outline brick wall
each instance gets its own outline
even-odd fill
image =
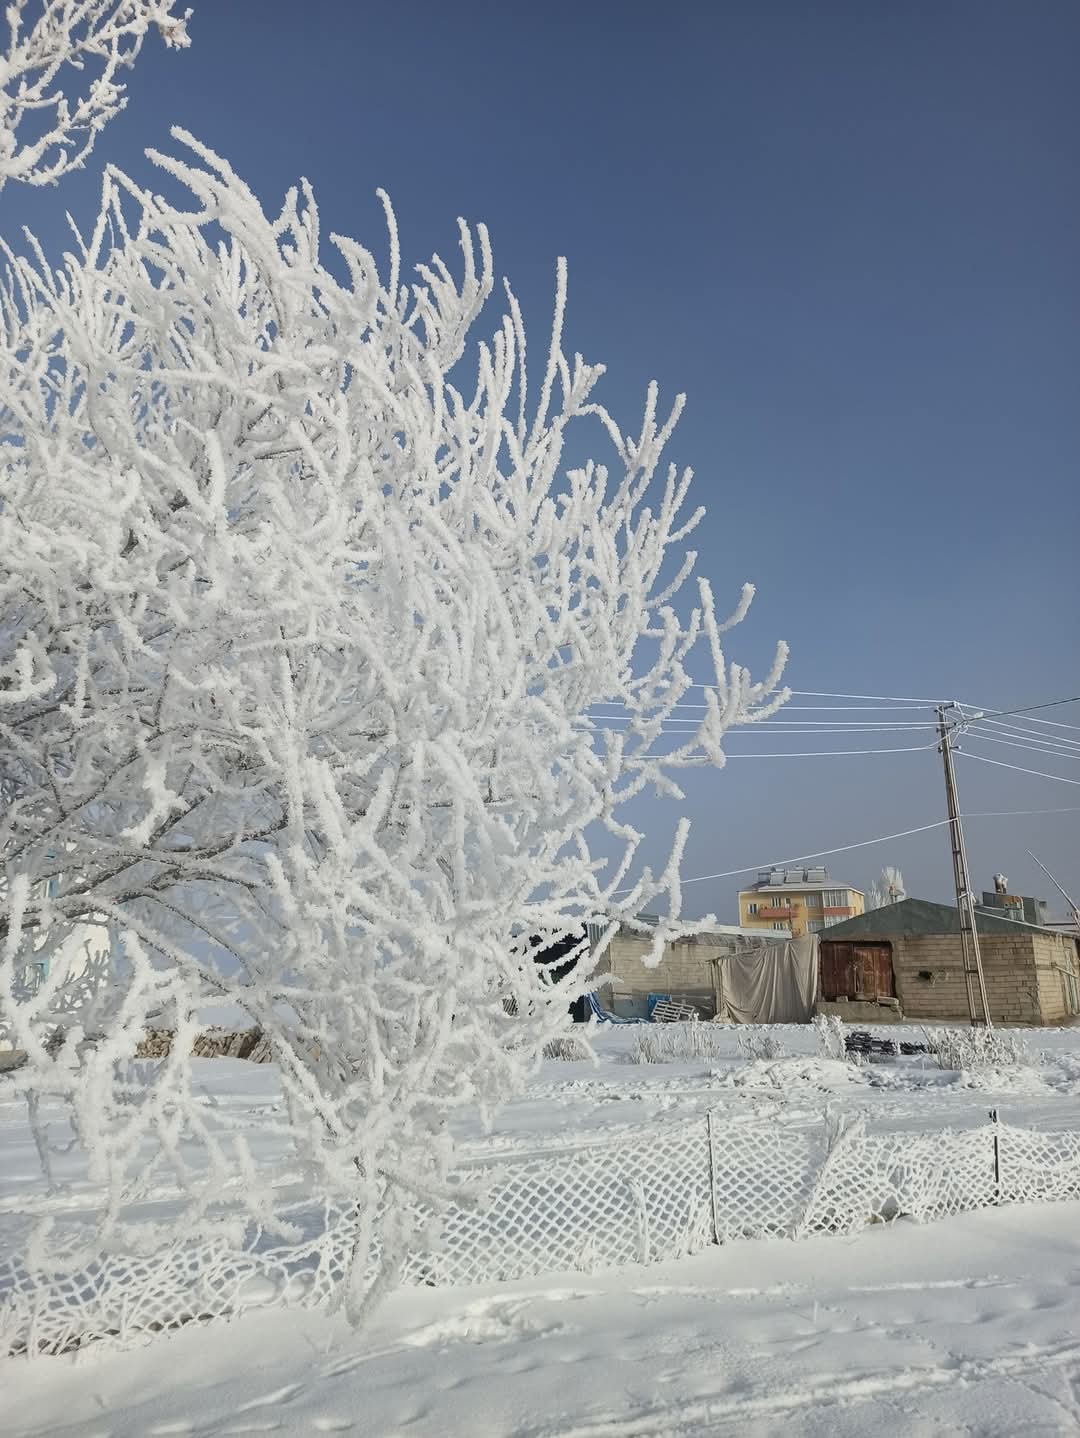
[[[996,933],[979,937],[991,1018],[995,1023],[1012,1024],[1058,1023],[1067,1017],[1065,989],[1059,967],[1067,961],[1067,949],[1059,936],[1030,934],[1019,930],[1016,935]],[[906,1018],[968,1021],[969,1013],[960,937],[956,934],[897,938],[891,940],[897,991]],[[929,980],[919,976],[929,972]]]
[[[660,963],[654,968],[646,967],[642,961],[651,948],[648,941],[635,935],[620,934],[613,939],[609,949],[610,970],[612,977],[611,995],[616,1013],[643,1012],[647,994],[657,992],[686,998],[700,1007],[707,1017],[714,1013],[714,1003],[710,959],[730,951],[731,945],[720,936],[700,935],[666,946]]]
[[[1044,1022],[1066,1021],[1074,1016],[1077,984],[1068,984],[1067,973],[1078,974],[1076,940],[1064,935],[1039,935],[1033,937],[1033,950]]]

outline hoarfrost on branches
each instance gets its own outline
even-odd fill
[[[8,0],[4,14],[8,42],[0,58],[0,189],[9,178],[35,185],[50,184],[85,162],[102,128],[125,106],[126,96],[119,72],[133,67],[149,30],[156,29],[169,48],[185,48],[189,43],[186,26],[192,12],[173,13],[177,0]],[[80,72],[92,72],[84,93],[71,100],[64,89],[70,78],[82,79]]]
[[[901,871],[896,866],[884,866],[878,881],[872,885],[866,899],[866,910],[874,910],[890,904],[900,902],[907,896]]]
[[[651,386],[639,430],[625,434],[594,395],[603,368],[561,351],[567,275],[559,264],[553,337],[538,374],[527,366],[523,317],[509,288],[494,333],[474,346],[471,380],[465,346],[494,281],[487,231],[460,223],[461,279],[436,257],[404,281],[392,210],[387,270],[360,243],[335,235],[325,260],[315,199],[302,183],[272,216],[225,162],[177,130],[195,159],[152,158],[191,195],[178,205],[109,170],[97,225],[60,269],[12,254],[2,302],[3,456],[0,472],[0,855],[0,1010],[27,1062],[18,1081],[68,1114],[103,1193],[97,1229],[77,1248],[49,1239],[51,1260],[73,1264],[107,1248],[153,1247],[164,1235],[133,1217],[133,1202],[167,1182],[186,1200],[168,1235],[183,1242],[237,1211],[271,1222],[277,1190],[301,1178],[309,1193],[356,1198],[357,1244],[348,1295],[354,1314],[388,1282],[425,1206],[446,1200],[451,1116],[467,1106],[488,1115],[523,1082],[590,978],[586,923],[618,924],[666,893],[672,918],[652,931],[657,956],[679,923],[682,824],[662,873],[645,867],[622,807],[647,789],[678,798],[680,770],[723,763],[723,734],[779,707],[784,646],[762,683],[725,658],[708,582],[678,609],[697,562],[685,543],[700,514],[683,512],[691,474],[660,464],[683,399],[665,415]],[[256,1170],[242,1140],[193,1092],[189,1052],[201,1003],[237,1006],[270,1040],[282,1077],[287,1158]],[[91,922],[117,935],[108,982],[85,982],[72,1002],[60,965],[30,992],[19,984],[27,955]],[[554,982],[534,959],[538,946],[580,933],[579,963]],[[664,723],[702,677],[709,682],[698,728],[674,739]],[[178,1033],[158,1067],[131,1065],[149,1023]],[[603,443],[610,462],[565,463],[570,426]],[[593,715],[614,703],[626,721],[617,727]]]

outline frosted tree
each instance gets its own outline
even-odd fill
[[[595,397],[603,369],[561,350],[567,274],[559,264],[553,333],[537,375],[527,364],[523,317],[511,291],[488,338],[468,340],[495,282],[487,231],[460,225],[461,276],[435,257],[404,280],[391,207],[388,262],[340,235],[324,250],[315,198],[303,183],[269,214],[225,162],[177,130],[193,159],[153,157],[178,196],[170,201],[110,169],[96,225],[56,270],[40,254],[8,258],[0,358],[4,451],[0,473],[0,753],[8,802],[0,819],[0,1009],[27,1061],[20,1080],[36,1102],[64,1106],[104,1194],[97,1230],[66,1248],[49,1234],[49,1259],[74,1264],[97,1252],[205,1236],[223,1199],[271,1223],[278,1189],[302,1176],[308,1192],[356,1200],[359,1227],[347,1299],[354,1314],[385,1285],[414,1233],[416,1200],[436,1207],[448,1197],[449,1120],[467,1106],[489,1115],[520,1086],[588,980],[593,954],[553,984],[533,958],[536,945],[632,917],[662,894],[678,927],[684,825],[675,826],[669,862],[651,870],[624,807],[647,790],[676,799],[687,767],[724,764],[723,735],[778,708],[784,646],[761,683],[725,658],[711,590],[686,542],[701,513],[684,511],[691,474],[661,463],[683,399],[664,416],[650,387],[639,429],[626,433]],[[285,1156],[254,1171],[244,1140],[193,1095],[188,1046],[207,999],[232,1004],[269,1037],[283,1079]],[[20,954],[87,921],[112,925],[120,938],[109,978],[62,1004],[59,970],[28,996],[17,988]],[[130,1205],[166,1182],[187,1200],[167,1234],[130,1218]],[[170,1058],[136,1083],[130,1061],[150,1020],[177,1031]],[[708,683],[697,727],[673,734],[667,720],[700,681]],[[598,442],[607,460],[567,463],[568,431],[577,456]],[[46,1167],[53,1137],[38,1125]],[[731,624],[753,597],[745,585]]]
[[[0,187],[13,178],[34,185],[50,184],[85,162],[102,128],[126,105],[121,73],[135,64],[147,34],[155,28],[169,47],[184,48],[189,42],[185,26],[192,12],[174,13],[176,0],[8,0],[5,10],[7,45],[0,57]],[[74,80],[82,93],[71,99],[64,87]]]
[[[902,901],[906,896],[901,870],[893,866],[885,866],[882,870],[879,879],[871,888],[867,898],[866,908],[871,910]]]

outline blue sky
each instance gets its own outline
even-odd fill
[[[721,603],[748,577],[760,590],[751,618],[730,636],[732,656],[763,669],[775,637],[792,643],[789,681],[800,690],[958,699],[1001,709],[1080,693],[1077,460],[1080,453],[1080,103],[1076,82],[1080,8],[1068,0],[1015,3],[730,3],[551,0],[543,6],[436,0],[201,0],[186,54],[150,44],[131,81],[129,109],[106,132],[87,172],[50,191],[6,190],[0,211],[8,238],[23,221],[56,246],[63,209],[88,220],[105,159],[146,175],[141,148],[163,144],[176,121],[228,156],[270,206],[301,173],[315,184],[326,227],[381,243],[377,185],[391,191],[409,257],[455,254],[455,216],[484,221],[536,334],[548,324],[555,256],[570,264],[569,346],[609,365],[602,398],[631,425],[648,379],[689,400],[671,455],[696,470],[697,497],[710,511],[697,542]],[[692,783],[687,875],[723,872],[934,822],[943,812],[940,762],[933,752],[740,761]],[[976,887],[1001,868],[1022,892],[1048,892],[1024,851],[1030,846],[1066,884],[1080,890],[1080,812],[973,820],[967,833]],[[911,893],[943,900],[952,886],[943,830],[830,859],[836,878],[864,887],[886,861],[901,865]],[[1080,809],[1080,787],[962,759],[957,768],[965,810]],[[776,732],[734,737],[731,753],[929,742],[929,732],[775,742]],[[971,752],[1080,780],[1080,761],[972,739]],[[689,910],[733,918],[734,879],[688,889]],[[657,858],[678,811],[668,803],[641,810]],[[1043,718],[1080,726],[1078,704],[1045,711]],[[1080,741],[1080,727],[1047,732]]]

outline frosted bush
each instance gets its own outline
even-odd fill
[[[1026,1065],[1030,1060],[1025,1044],[1019,1036],[1013,1033],[984,1028],[954,1029],[923,1030],[927,1051],[941,1069],[963,1071],[981,1068],[1015,1067]]]
[[[765,1029],[747,1027],[739,1029],[738,1038],[738,1045],[741,1056],[752,1061],[773,1060],[784,1056],[785,1052],[782,1042],[779,1037]]]
[[[571,1034],[551,1038],[545,1043],[542,1051],[544,1059],[568,1062],[576,1062],[593,1059],[594,1055],[588,1044],[576,1035]]]
[[[840,1060],[845,1059],[847,1051],[845,1032],[845,1025],[839,1016],[818,1014],[811,1021],[816,1034],[820,1052],[829,1059]]]
[[[127,103],[120,72],[133,66],[148,33],[155,28],[169,48],[185,48],[189,43],[185,25],[192,12],[175,13],[175,0],[6,0],[7,44],[0,57],[0,189],[9,178],[35,185],[50,184],[85,163],[101,130]]]
[[[662,871],[646,868],[622,808],[646,791],[678,800],[681,770],[722,763],[725,732],[776,710],[784,649],[761,684],[725,657],[708,581],[683,602],[697,559],[685,543],[700,514],[683,512],[691,475],[660,462],[683,402],[664,415],[650,386],[639,430],[625,433],[594,395],[603,370],[561,350],[567,279],[560,264],[552,339],[537,374],[527,368],[523,319],[511,292],[487,340],[468,342],[495,279],[486,230],[460,226],[461,278],[436,257],[405,280],[388,201],[389,261],[338,235],[326,263],[319,212],[306,183],[269,214],[227,163],[177,130],[195,159],[154,156],[173,200],[109,169],[98,220],[60,265],[11,254],[0,304],[0,860],[0,1018],[27,1061],[32,1118],[45,1098],[65,1109],[103,1196],[97,1227],[70,1249],[43,1223],[30,1256],[73,1267],[98,1253],[208,1237],[226,1200],[273,1226],[275,1187],[301,1179],[311,1194],[356,1202],[357,1234],[347,1300],[354,1316],[388,1283],[415,1233],[417,1199],[434,1208],[449,1198],[450,1119],[466,1106],[487,1119],[530,1075],[617,924],[664,898],[671,918],[650,930],[653,963],[681,926],[678,866],[688,830],[680,823]],[[236,1008],[265,1035],[280,1069],[289,1158],[256,1171],[242,1131],[192,1096],[191,1048],[205,1002]],[[114,936],[108,973],[70,993],[63,963],[30,993],[21,983],[28,956],[55,957],[78,924],[93,922]],[[595,954],[582,939],[567,974],[550,983],[533,954],[598,920],[608,927]],[[149,1083],[128,1084],[127,1069],[147,1027],[175,1035]],[[163,1184],[183,1197],[166,1229],[139,1222],[133,1206]],[[706,682],[700,723],[673,745],[669,722],[692,683]],[[53,1145],[71,1138],[37,1127],[47,1184]],[[609,458],[569,464],[594,440]],[[594,715],[600,705],[618,705],[621,728]],[[743,617],[753,592],[747,585],[729,625]]]
[[[644,1064],[705,1060],[730,1055],[730,1032],[724,1028],[701,1023],[671,1023],[654,1025],[643,1025],[635,1029],[628,1057],[630,1062]]]

